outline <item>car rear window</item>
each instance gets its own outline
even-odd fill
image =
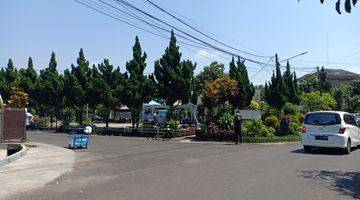
[[[310,125],[316,125],[320,126],[327,125],[334,125],[341,124],[341,119],[339,114],[333,113],[314,113],[312,114],[308,114],[305,119],[305,124]]]

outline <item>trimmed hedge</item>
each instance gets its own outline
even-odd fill
[[[243,141],[246,143],[267,143],[288,142],[294,142],[301,141],[301,135],[296,135],[276,136],[271,136],[267,137],[261,136],[245,136],[247,135],[243,136]],[[216,135],[210,135],[206,134],[203,130],[198,130],[196,134],[196,140],[203,141],[231,141],[231,142],[235,141],[235,134],[231,131],[221,131]]]

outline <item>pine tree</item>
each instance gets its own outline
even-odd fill
[[[37,82],[35,85],[36,95],[39,101],[43,106],[43,110],[45,117],[49,115],[51,124],[53,123],[54,116],[56,119],[60,117],[60,113],[61,107],[63,103],[63,79],[58,72],[57,69],[56,57],[53,51],[51,57],[48,67],[41,71]]]
[[[277,53],[275,57],[276,63],[276,71],[273,75],[269,84],[268,92],[264,92],[269,94],[265,97],[265,98],[268,104],[272,107],[279,109],[279,110],[283,108],[283,107],[286,103],[287,99],[286,92],[286,87],[281,73],[280,66],[280,62],[279,64]]]
[[[84,54],[83,49],[80,49],[79,56],[77,59],[77,65],[71,65],[71,71],[66,70],[64,73],[65,77],[65,89],[66,94],[67,102],[75,108],[77,112],[77,120],[79,124],[83,124],[83,116],[88,99],[87,92],[89,84],[91,78],[91,74],[92,70],[89,67],[89,61],[87,61]]]
[[[293,73],[293,88],[292,95],[290,97],[289,101],[294,104],[298,105],[300,102],[300,91],[297,79],[297,76],[295,70]]]
[[[106,128],[108,128],[110,112],[113,107],[114,109],[116,102],[114,96],[115,91],[118,83],[120,73],[116,72],[121,70],[119,68],[115,69],[114,69],[113,65],[110,64],[108,59],[105,59],[102,63],[98,65],[99,73],[100,71],[100,78],[104,81],[101,81],[102,87],[102,102],[104,105],[105,111],[104,116],[105,118]],[[100,87],[97,85],[95,85],[95,87]]]
[[[180,62],[181,58],[181,54],[177,45],[177,41],[174,32],[172,32],[169,46],[166,48],[165,53],[159,60],[155,62],[155,75],[157,83],[158,89],[158,94],[160,98],[165,100],[166,103],[169,107],[169,111],[168,120],[172,119],[174,107],[175,102],[179,100],[186,100],[191,92],[188,85],[192,84],[191,83],[193,71],[196,65],[188,61]]]
[[[135,42],[133,49],[133,59],[126,63],[126,68],[129,74],[129,78],[126,80],[126,84],[125,86],[123,99],[125,104],[130,108],[131,112],[131,119],[133,128],[137,127],[139,122],[141,109],[143,101],[142,95],[144,88],[143,88],[145,80],[144,71],[146,67],[146,62],[147,54],[142,52],[140,42],[138,37],[136,35]]]
[[[34,93],[34,89],[36,81],[38,76],[34,68],[32,59],[33,58],[29,57],[28,62],[28,67],[25,69],[21,69],[19,70],[20,76],[21,74],[20,80],[18,85],[21,90],[28,94],[29,98],[29,103],[28,107],[31,108],[37,109],[38,106],[36,104],[36,94]]]
[[[54,52],[52,52],[49,65],[49,69],[52,73],[53,72],[57,71],[57,67],[56,56]]]
[[[298,104],[299,102],[299,95],[298,86],[296,78],[296,74],[291,72],[289,61],[288,61],[286,66],[286,70],[284,73],[284,77],[283,75],[284,82],[286,89],[284,92],[284,93],[287,97],[287,101],[294,104]]]
[[[235,60],[233,57],[230,65],[230,69],[229,74],[230,78],[237,81],[237,85],[238,91],[237,95],[233,98],[230,99],[230,103],[232,104],[234,108],[237,108],[242,109],[250,105],[251,102],[253,98],[255,91],[255,89],[253,85],[250,81],[248,75],[247,69],[245,65],[245,61],[241,61],[239,56],[237,61],[235,65]]]
[[[325,93],[330,92],[330,91],[332,87],[330,80],[327,79],[327,74],[324,67],[322,67],[320,71],[318,67],[318,89],[321,93]]]
[[[14,66],[12,59],[9,59],[8,61],[7,68],[5,70],[5,78],[8,84],[14,83],[18,77],[17,76],[17,72]]]

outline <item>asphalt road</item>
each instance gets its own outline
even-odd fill
[[[255,200],[280,200],[349,199],[360,199],[360,149],[353,151],[351,155],[343,155],[333,151],[321,150],[311,154],[305,154],[300,143],[279,145],[264,145],[246,144],[241,146],[218,144],[199,144],[157,141],[135,138],[92,136],[90,149],[76,151],[76,162],[73,172],[67,173],[40,189],[11,197],[16,200],[28,199],[62,199],[137,200],[219,200],[223,199],[230,200],[234,199]],[[29,133],[32,141],[65,146],[67,135],[51,133]]]

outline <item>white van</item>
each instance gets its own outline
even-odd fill
[[[304,121],[304,126],[302,132],[302,142],[304,146],[304,150],[307,152],[311,151],[313,147],[320,147],[339,148],[343,149],[345,153],[350,154],[351,148],[360,145],[360,128],[355,119],[351,114],[345,112],[331,111],[321,111],[317,112],[312,112],[307,114]]]

